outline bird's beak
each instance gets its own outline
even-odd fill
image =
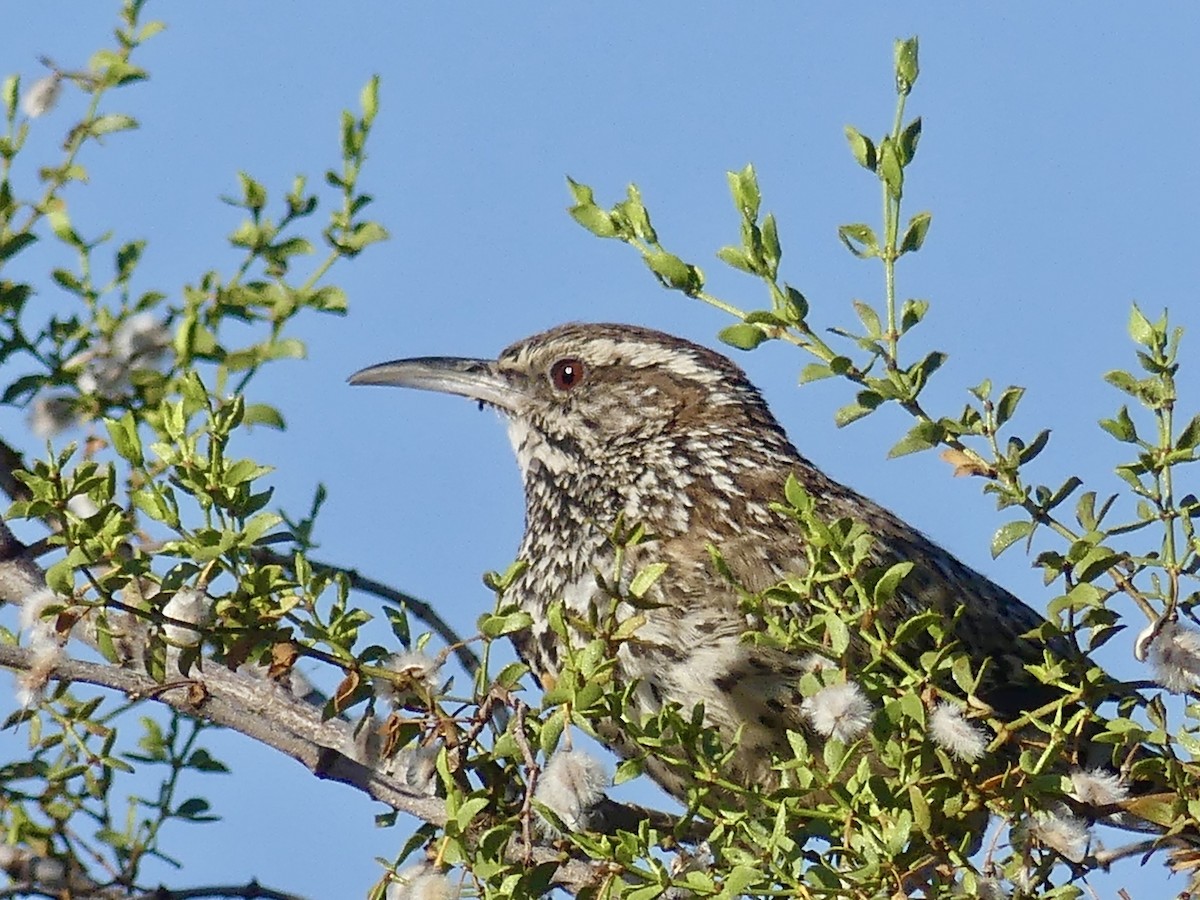
[[[512,412],[516,411],[521,394],[497,369],[496,362],[489,360],[449,357],[426,357],[391,361],[368,367],[353,374],[348,380],[351,385],[389,385],[461,395]]]

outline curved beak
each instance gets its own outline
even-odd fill
[[[390,361],[365,368],[353,374],[347,381],[352,385],[383,385],[403,387],[460,395],[515,413],[521,394],[498,369],[495,362],[490,360],[449,357],[424,357]]]

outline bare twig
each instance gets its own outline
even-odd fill
[[[67,658],[57,664],[49,676],[50,680],[91,684],[162,703],[190,716],[231,728],[298,761],[318,777],[345,783],[394,808],[439,826],[447,820],[443,800],[425,796],[398,779],[367,766],[348,755],[354,752],[353,734],[348,724],[335,720],[322,721],[320,710],[292,697],[278,687],[215,666],[169,687],[155,682],[149,675],[126,668]],[[0,667],[26,671],[33,667],[34,653],[24,648],[0,644]]]

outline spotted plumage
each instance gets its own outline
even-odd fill
[[[1023,665],[1042,661],[1044,646],[1024,635],[1044,622],[1033,610],[880,506],[829,478],[797,451],[742,370],[721,354],[667,334],[625,325],[564,325],[515,343],[491,361],[436,358],[396,361],[367,369],[352,379],[358,383],[395,384],[461,394],[495,407],[504,415],[525,486],[526,522],[518,557],[528,565],[512,587],[512,596],[534,623],[514,640],[521,657],[540,675],[554,677],[562,663],[561,641],[548,625],[547,607],[556,600],[584,619],[593,605],[610,601],[597,585],[596,573],[610,578],[614,561],[609,535],[617,518],[644,526],[654,539],[628,550],[627,575],[648,562],[667,563],[635,638],[617,651],[617,676],[635,689],[629,714],[647,716],[671,701],[688,711],[703,701],[707,719],[728,738],[743,730],[728,776],[747,783],[770,784],[770,754],[787,751],[786,731],[804,728],[796,686],[806,660],[744,640],[749,623],[734,588],[714,571],[708,546],[717,547],[737,582],[749,591],[763,591],[804,563],[795,523],[774,509],[792,475],[816,501],[818,514],[829,520],[847,517],[864,523],[874,535],[875,561],[881,566],[904,560],[916,564],[893,601],[895,621],[931,608],[950,618],[962,607],[955,634],[978,664],[988,658],[990,678],[980,696],[1004,714],[1014,715],[1043,691]],[[682,795],[687,774],[649,759],[647,769],[669,792]],[[599,731],[620,754],[635,752],[617,722],[601,722]]]

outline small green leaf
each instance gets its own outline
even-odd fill
[[[746,323],[739,323],[722,329],[718,334],[718,339],[727,344],[741,350],[752,350],[770,338],[759,327]]]
[[[675,255],[663,250],[651,250],[644,255],[645,263],[665,285],[689,294],[697,293],[703,285],[703,276],[696,267],[688,264]]]
[[[859,300],[854,300],[852,304],[860,321],[866,330],[866,337],[877,338],[882,336],[882,325],[878,313],[866,302]]]
[[[785,284],[784,296],[779,302],[781,307],[780,312],[790,321],[796,324],[803,322],[807,316],[809,308],[808,301],[801,292]]]
[[[918,116],[906,126],[899,137],[898,146],[902,162],[907,166],[914,159],[922,129],[922,119]]]
[[[244,408],[243,423],[247,425],[260,425],[282,431],[286,428],[285,420],[275,407],[262,403],[258,404],[249,404]]]
[[[95,136],[99,136],[110,133],[138,128],[138,122],[130,116],[121,114],[109,114],[98,117],[91,123],[88,130]]]
[[[732,196],[738,210],[748,221],[757,221],[761,200],[761,194],[758,186],[756,174],[752,164],[748,164],[740,172],[727,171],[727,178]]]
[[[854,127],[847,125],[844,130],[852,153],[859,165],[873,172],[876,170],[878,158],[874,143]]]
[[[1188,450],[1195,448],[1200,442],[1200,413],[1191,419],[1181,432],[1175,444],[1177,449]]]
[[[721,248],[717,251],[717,257],[727,264],[741,271],[751,274],[759,274],[754,263],[747,252],[739,246],[728,245]]]
[[[1034,528],[1034,522],[1027,520],[1015,520],[1000,527],[993,537],[991,544],[991,551],[993,558],[997,557],[1013,544],[1018,541],[1029,536]]]
[[[905,333],[921,321],[927,312],[930,305],[928,301],[923,300],[909,299],[904,302],[901,309],[900,328],[901,333]]]
[[[860,223],[838,226],[838,235],[845,246],[856,256],[860,258],[873,258],[879,255],[878,241],[873,230],[869,225]]]
[[[835,374],[829,366],[818,363],[808,363],[801,371],[798,381],[802,384],[831,377]]]
[[[1144,346],[1152,346],[1155,331],[1154,327],[1134,303],[1131,309],[1128,330],[1131,337],[1138,344]]]
[[[911,807],[915,824],[922,833],[930,833],[932,829],[932,818],[930,806],[919,786],[910,784],[908,790]]]
[[[925,239],[931,220],[931,214],[927,212],[921,212],[911,218],[899,249],[899,253],[915,252],[921,248]]]
[[[794,508],[798,510],[802,510],[807,508],[811,501],[811,497],[807,490],[802,486],[797,478],[793,474],[789,474],[785,483],[785,497],[788,503]]]
[[[886,571],[876,584],[873,593],[874,600],[877,605],[881,605],[889,601],[893,598],[898,587],[914,566],[914,563],[906,561],[894,564]]]
[[[370,125],[375,118],[378,110],[378,95],[380,83],[380,78],[377,74],[369,79],[360,92],[360,106],[362,110],[362,117],[365,124]]]
[[[127,411],[120,420],[104,419],[113,446],[121,457],[127,460],[135,467],[140,467],[143,462],[143,456],[141,444],[136,422],[131,411]]]
[[[918,39],[916,36],[903,40],[896,39],[894,46],[894,64],[898,93],[906,95],[910,92],[919,75],[918,48]]]
[[[896,146],[891,138],[885,138],[880,147],[880,156],[879,175],[892,198],[900,198],[903,192],[903,166]]]
[[[565,726],[565,709],[559,706],[543,723],[539,737],[540,748],[545,756],[549,758],[556,748]]]
[[[668,563],[659,562],[650,564],[641,569],[634,577],[630,583],[628,591],[633,597],[641,599],[668,568]]]
[[[482,618],[479,624],[480,631],[485,637],[494,638],[522,631],[530,627],[534,621],[529,613],[522,611],[517,611],[503,615],[487,615]]]
[[[1130,443],[1136,443],[1138,439],[1135,425],[1125,405],[1118,410],[1117,416],[1112,419],[1103,419],[1099,421],[1100,427],[1109,434],[1119,441]]]
[[[594,204],[577,204],[568,210],[573,219],[591,233],[602,238],[611,238],[618,235],[618,229],[611,214]]]
[[[0,261],[6,260],[15,255],[27,246],[37,241],[37,236],[29,232],[19,232],[6,237],[0,237]]]
[[[906,435],[889,450],[888,457],[894,458],[929,449],[938,445],[944,436],[944,429],[936,423],[930,422],[918,422]]]
[[[568,186],[574,200],[577,205],[595,205],[594,200],[594,191],[590,186],[577,182],[569,176],[567,176]]]

